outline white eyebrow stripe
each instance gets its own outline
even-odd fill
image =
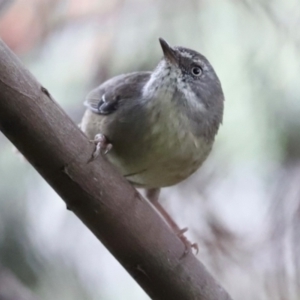
[[[192,57],[194,56],[189,53],[185,51],[181,51],[180,53],[181,55],[190,59],[194,58]]]

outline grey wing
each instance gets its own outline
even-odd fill
[[[122,101],[126,99],[131,98],[136,93],[141,92],[141,88],[150,77],[150,72],[137,72],[133,73],[127,74],[117,76],[105,82],[101,85],[89,93],[86,98],[84,104],[89,110],[97,114],[103,115],[107,115],[112,113],[117,110]]]
[[[99,103],[101,100],[104,94],[104,91],[101,85],[99,87],[89,92],[85,99],[84,104],[84,106],[88,108],[90,110],[95,113],[99,113],[98,108]]]

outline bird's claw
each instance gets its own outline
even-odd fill
[[[90,140],[90,142],[95,144],[96,146],[94,151],[89,161],[93,161],[94,160],[98,157],[100,153],[103,153],[105,156],[112,148],[112,144],[110,143],[109,142],[105,135],[101,134],[97,134],[94,139],[95,140]]]
[[[184,234],[188,230],[187,226],[186,228],[180,229],[177,234],[177,235],[181,240],[185,246],[185,250],[182,257],[184,257],[189,253],[191,248],[195,249],[197,255],[199,251],[199,248],[197,243],[192,243],[188,240]]]

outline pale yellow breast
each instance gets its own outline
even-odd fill
[[[146,167],[139,169],[143,171],[130,177],[129,180],[135,182],[139,185],[151,188],[167,186],[173,185],[187,178],[199,168],[208,155],[211,149],[211,143],[200,137],[196,137],[192,132],[189,126],[189,121],[185,115],[180,113],[173,107],[164,107],[159,111],[149,109],[152,126],[145,142],[148,143],[151,150],[143,160],[148,163]]]
[[[135,157],[122,157],[122,151],[117,152],[113,150],[108,153],[107,157],[119,170],[127,179],[136,185],[148,188],[155,188],[174,185],[180,182],[188,177],[198,169],[207,157],[212,147],[212,142],[208,143],[203,137],[194,135],[190,127],[190,123],[186,115],[180,111],[172,102],[172,93],[163,93],[162,98],[157,98],[147,104],[148,118],[148,123],[151,124],[143,135],[142,144],[146,146],[144,151],[139,151],[138,145],[142,142],[137,140],[137,144],[124,144],[124,147],[130,147]],[[101,133],[106,134],[103,124],[105,117],[100,116],[89,111],[87,111],[82,121],[81,128],[91,140],[96,134]],[[160,101],[159,105],[154,101]],[[132,134],[130,131],[125,134]]]

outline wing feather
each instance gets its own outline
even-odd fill
[[[112,113],[117,110],[123,101],[123,100],[137,98],[140,96],[139,91],[141,94],[143,85],[150,79],[151,72],[134,72],[136,73],[131,73],[117,76],[105,82],[90,92],[85,99],[84,104],[88,109],[97,114],[103,115],[107,115]]]

